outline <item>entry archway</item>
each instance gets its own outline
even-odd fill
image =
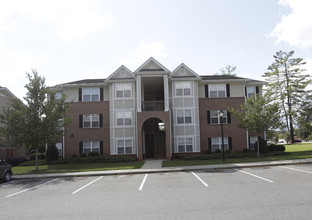
[[[154,117],[153,117],[146,120],[145,121],[142,126],[143,150],[143,157],[146,158],[161,159],[165,159],[166,157],[166,136],[165,125],[163,121],[158,118]]]

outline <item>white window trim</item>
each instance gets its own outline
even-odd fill
[[[194,152],[194,147],[195,149],[194,142],[194,137],[176,137],[176,152],[179,153],[185,153]],[[187,151],[187,146],[186,139],[191,139],[192,150],[191,151]],[[183,146],[182,145],[184,146],[184,151],[182,152],[179,151],[179,146]],[[181,140],[183,140],[183,144],[179,144],[180,139]]]
[[[57,142],[55,145],[58,150],[58,151],[59,156],[58,154],[59,158],[61,156],[62,158],[63,154],[63,146],[62,142]]]
[[[83,154],[88,154],[86,153],[85,152],[85,146],[86,142],[90,142],[90,152],[98,152],[100,155],[100,141],[83,141]],[[98,145],[98,147],[93,147],[93,146],[96,142]],[[94,151],[94,149],[98,149],[98,151]]]
[[[194,124],[194,122],[193,109],[176,109],[176,125],[190,125]],[[186,122],[186,111],[190,111],[191,113],[191,122]],[[183,122],[179,123],[178,120],[178,112],[179,112],[182,111],[182,114]]]
[[[248,99],[252,97],[252,95],[256,96],[256,86],[248,86],[246,87],[247,93],[247,97]],[[248,90],[253,90],[249,92]]]
[[[188,97],[192,96],[192,82],[190,81],[178,81],[176,82],[175,83],[175,93],[174,93],[176,97]],[[177,90],[180,89],[182,90],[182,94],[180,95],[177,94]],[[186,94],[186,89],[189,89],[190,93],[186,95],[185,92]],[[189,84],[189,86],[186,85]]]
[[[116,83],[114,89],[115,87],[114,95],[115,99],[132,99],[133,94],[132,93],[133,87],[132,83]],[[125,97],[125,91],[130,91],[130,96]],[[118,98],[117,93],[119,91],[123,92],[122,93],[122,96],[119,96]],[[129,89],[122,88],[120,89],[117,87],[126,87],[128,86],[131,88]]]
[[[117,111],[115,114],[115,122],[117,127],[132,127],[134,122],[133,121],[133,112],[131,111]],[[130,121],[131,123],[126,125],[126,119],[130,119]],[[122,124],[119,125],[118,122],[118,120],[122,120]],[[128,114],[132,117],[127,117],[127,115]],[[124,117],[119,117],[119,115],[121,115]]]
[[[128,155],[133,154],[133,139],[117,139],[115,143],[116,143],[116,154],[119,155]],[[126,143],[126,141],[131,141],[131,153],[127,153],[126,150],[126,146],[127,148]],[[123,146],[121,147],[118,146],[118,142],[121,142],[119,141],[123,141]],[[119,153],[118,150],[118,148],[123,148],[123,153]]]
[[[210,110],[210,124],[217,124],[221,124],[221,119],[218,112],[220,111],[218,110]],[[227,110],[222,110],[224,114],[223,117],[225,121],[224,120],[223,124],[228,124],[228,114]],[[216,123],[214,123],[212,119],[214,118],[217,118],[218,120],[218,122]],[[211,113],[217,113],[217,117],[211,117],[214,115]]]
[[[222,150],[222,137],[212,137],[211,140],[211,151],[214,152],[216,150],[218,149],[215,149],[214,151],[213,148],[214,143],[213,145],[213,139],[218,139],[218,145],[220,146],[217,148],[221,150]],[[229,148],[229,144],[228,137],[224,137],[224,143],[225,147],[224,145],[224,150],[228,150]]]
[[[255,144],[257,141],[258,137],[256,136],[250,136],[249,140],[250,138],[250,141],[249,150],[255,150],[256,148]],[[253,149],[250,147],[253,145],[254,145]]]
[[[225,98],[227,96],[226,85],[227,84],[211,84],[207,87],[209,88],[209,93],[208,91],[209,98]],[[217,92],[217,97],[211,97],[210,93],[212,92],[213,91]],[[221,97],[219,97],[219,91],[224,91],[224,92],[225,95]],[[217,88],[222,86],[223,87],[222,90]],[[217,89],[212,90],[212,87],[216,87]],[[224,87],[224,90],[223,89]]]
[[[85,87],[87,88],[82,88],[82,102],[89,102],[100,101],[100,88],[90,87]],[[96,100],[92,100],[92,95],[97,95],[98,97],[98,99]],[[90,96],[90,100],[85,100],[84,96],[86,95]],[[90,90],[89,94],[85,94],[85,92],[88,88]],[[92,91],[96,89],[97,90],[96,93],[93,94]]]
[[[100,126],[100,114],[83,114],[83,120],[82,125],[83,123],[83,128],[99,128]],[[85,122],[89,122],[90,123],[90,127],[85,127]],[[94,116],[97,115],[98,120],[93,120],[94,117],[92,116]],[[85,117],[87,117],[88,115],[90,119],[87,121],[85,121]],[[98,124],[98,126],[93,126],[93,125],[96,121]]]

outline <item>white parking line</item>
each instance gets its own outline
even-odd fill
[[[94,180],[80,188],[73,192],[72,194],[76,194],[76,193],[90,185],[95,182],[101,179],[102,178],[104,177],[102,176]]]
[[[242,170],[236,169],[237,171],[250,175],[263,180],[268,181],[268,182],[273,183],[274,181],[261,177],[256,175]]]
[[[193,172],[191,172],[204,186],[208,187],[208,184],[203,181],[198,175]]]
[[[312,174],[312,172],[311,171],[307,171],[299,169],[289,167],[279,166],[281,168],[293,170],[306,173]]]
[[[148,175],[149,174],[145,174],[145,175],[141,184],[139,188],[139,192],[140,191],[142,190]]]
[[[31,188],[26,189],[15,193],[13,194],[9,194],[11,195],[6,196],[7,198],[13,196],[14,196],[21,193],[34,189],[39,187],[43,185],[45,185],[49,183],[53,182],[59,179],[60,178],[55,178],[57,179],[52,180],[36,186]]]

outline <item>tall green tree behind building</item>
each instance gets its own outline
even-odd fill
[[[275,61],[268,67],[267,72],[263,75],[268,83],[265,91],[272,100],[277,103],[283,118],[284,118],[284,128],[288,128],[287,129],[290,135],[291,142],[294,142],[294,125],[299,114],[301,110],[301,106],[305,103],[305,97],[312,92],[307,90],[307,86],[311,83],[311,78],[309,74],[305,74],[305,69],[303,68],[306,63],[302,58],[292,58],[294,51],[287,52],[279,51],[274,56]]]
[[[48,89],[45,84],[45,78],[38,75],[39,74],[35,71],[31,74],[27,74],[27,78],[29,79],[29,83],[24,87],[28,90],[24,99],[24,103],[19,100],[14,101],[10,107],[4,111],[4,114],[0,115],[0,119],[4,126],[0,131],[0,134],[3,140],[11,147],[15,147],[23,145],[27,149],[35,150],[36,154],[36,170],[38,170],[38,159],[37,154],[40,147],[46,144],[54,144],[64,133],[64,128],[72,119],[64,117],[70,103],[65,103],[65,98],[64,94],[59,100],[55,100],[55,92]]]

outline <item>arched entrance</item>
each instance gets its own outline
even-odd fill
[[[143,158],[164,159],[166,158],[166,135],[165,126],[164,122],[157,118],[153,117],[148,119],[144,122],[142,126],[143,150]]]

